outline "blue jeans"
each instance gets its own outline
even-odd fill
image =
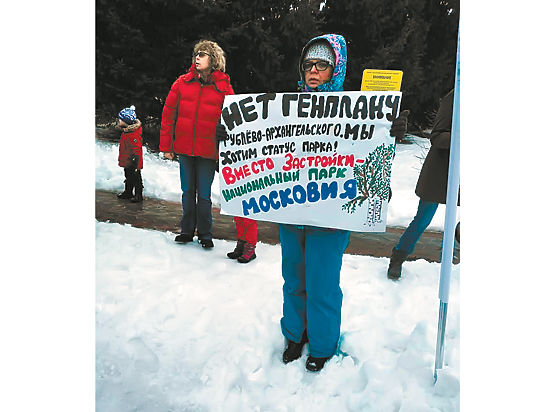
[[[439,204],[420,199],[416,215],[400,238],[398,243],[395,248],[408,254],[412,253],[416,245],[422,234],[430,224],[437,210]]]
[[[281,244],[283,285],[283,316],[281,320],[282,333],[290,341],[299,342],[303,333],[307,328],[310,355],[316,357],[331,357],[337,349],[340,333],[341,311],[343,296],[339,283],[343,254],[349,242],[350,231],[336,230],[317,227],[279,224],[279,235]]]
[[[216,160],[182,155],[178,155],[180,167],[180,178],[182,194],[182,205],[183,213],[181,221],[181,233],[193,235],[197,229],[199,239],[212,239],[212,216],[211,187],[215,174]]]

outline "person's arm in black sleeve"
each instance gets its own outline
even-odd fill
[[[452,120],[453,104],[453,99],[454,95],[453,90],[442,98],[434,123],[430,137],[431,145],[436,148],[450,150],[450,144]]]

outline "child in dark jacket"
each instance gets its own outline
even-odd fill
[[[119,166],[124,168],[125,182],[125,187],[123,192],[116,196],[120,199],[129,199],[134,203],[138,203],[143,201],[143,184],[140,170],[143,168],[142,139],[142,129],[140,120],[136,118],[135,108],[133,105],[128,108],[121,110],[118,115],[118,122],[117,126],[122,132],[120,140],[118,162]]]

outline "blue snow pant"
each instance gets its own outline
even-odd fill
[[[412,253],[416,245],[422,234],[430,224],[437,210],[439,204],[420,199],[416,215],[411,222],[400,238],[395,248],[408,254]]]
[[[182,205],[183,213],[181,221],[181,233],[193,235],[197,229],[199,239],[212,239],[212,216],[211,187],[215,174],[216,160],[182,155],[178,155],[180,167],[180,179],[182,194]]]
[[[341,311],[343,295],[339,283],[343,254],[349,242],[350,231],[307,226],[279,224],[279,234],[282,254],[283,296],[283,316],[280,321],[283,335],[289,340],[298,343],[306,329],[309,341],[309,354],[314,357],[331,357],[336,351],[340,335]]]

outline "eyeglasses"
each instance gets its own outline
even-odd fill
[[[314,65],[318,71],[323,71],[327,70],[330,65],[330,64],[324,61],[310,62],[306,62],[302,63],[302,70],[307,71],[311,71],[313,67]]]
[[[200,51],[195,54],[195,58],[197,56],[202,58],[206,56],[210,56],[210,54],[203,51]]]

